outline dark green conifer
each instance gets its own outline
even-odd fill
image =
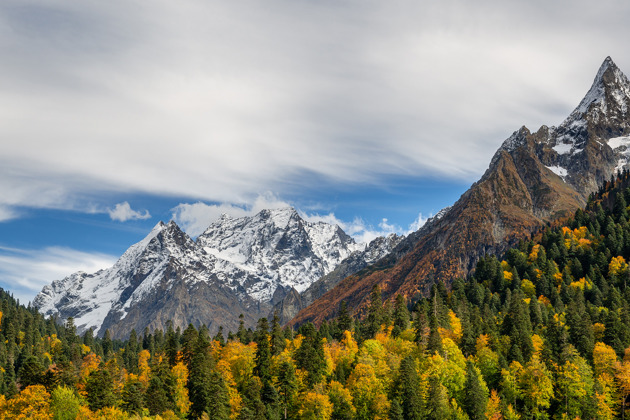
[[[480,376],[471,360],[467,361],[466,380],[464,390],[464,407],[471,420],[484,420],[486,407],[488,400],[488,393],[486,388],[485,390],[480,381]]]
[[[87,379],[85,389],[87,393],[87,400],[90,410],[96,411],[102,408],[114,406],[116,402],[116,397],[114,393],[114,385],[110,373],[105,369],[100,368],[90,373]]]
[[[402,331],[406,330],[409,326],[409,312],[405,300],[404,296],[400,295],[396,296],[394,312],[394,323],[393,334],[396,338]]]

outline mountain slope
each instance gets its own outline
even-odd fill
[[[379,237],[371,241],[363,251],[355,251],[342,261],[331,271],[314,282],[305,290],[301,292],[294,288],[290,290],[282,300],[274,306],[273,310],[268,317],[270,317],[277,312],[279,317],[279,322],[282,324],[289,322],[299,311],[309,306],[317,299],[333,288],[341,281],[348,276],[353,274],[374,263],[386,255],[404,238],[395,234],[391,234],[386,237]]]
[[[350,307],[361,313],[366,307],[372,286],[379,285],[385,298],[399,293],[411,297],[426,293],[432,284],[439,281],[449,284],[457,277],[463,277],[472,270],[477,260],[486,253],[501,253],[520,239],[529,236],[546,223],[565,217],[584,205],[589,195],[616,171],[628,165],[630,138],[630,82],[608,56],[601,66],[590,89],[578,106],[559,127],[542,127],[533,134],[524,126],[507,139],[495,154],[486,172],[441,218],[431,222],[399,244],[392,253],[368,270],[349,277],[297,315],[290,323],[297,324],[310,320],[316,322],[335,314],[342,300],[346,300]]]
[[[79,332],[92,328],[101,336],[107,328],[114,338],[124,338],[134,329],[139,332],[145,329],[165,328],[167,320],[172,320],[175,327],[185,327],[190,323],[198,327],[205,323],[213,334],[221,326],[235,332],[239,325],[239,314],[244,314],[245,327],[253,327],[259,317],[267,316],[274,305],[283,300],[289,292],[302,292],[318,279],[334,270],[340,262],[351,256],[360,260],[372,256],[373,249],[357,243],[337,226],[304,221],[293,208],[272,210],[264,210],[252,217],[234,218],[223,216],[194,241],[172,221],[167,226],[161,222],[140,242],[132,246],[111,268],[92,274],[76,273],[43,288],[32,303],[45,315],[56,315],[63,319],[73,317]]]

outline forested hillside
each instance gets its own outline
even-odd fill
[[[440,284],[432,288],[430,296],[417,302],[405,302],[401,295],[383,304],[378,287],[373,288],[366,318],[355,321],[342,303],[337,319],[317,326],[307,322],[295,332],[281,328],[277,320],[260,319],[255,332],[241,327],[236,333],[209,335],[206,328],[133,333],[127,342],[95,339],[88,333],[78,338],[71,321],[63,327],[20,305],[4,291],[0,296],[2,315],[0,326],[1,418],[136,418],[291,419],[601,419],[624,418],[630,389],[630,240],[630,173],[609,182],[566,225],[550,228],[499,258],[490,254],[479,261],[472,277],[453,281],[452,291]]]

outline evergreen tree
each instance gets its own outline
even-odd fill
[[[18,374],[20,381],[21,386],[25,387],[42,383],[44,375],[44,368],[42,364],[39,359],[35,356],[31,355],[25,360],[19,370]]]
[[[297,367],[308,371],[307,380],[309,387],[320,382],[323,378],[325,366],[325,358],[322,340],[319,335],[313,324],[309,322],[300,327],[299,333],[303,335],[303,339],[299,348],[295,350],[294,357]]]
[[[257,345],[256,350],[254,372],[261,380],[265,385],[271,381],[271,373],[270,369],[271,361],[271,348],[268,331],[268,324],[266,318],[261,318],[258,322],[255,337],[255,341]]]
[[[271,332],[271,349],[272,355],[278,355],[284,350],[286,343],[283,331],[282,331],[277,311],[274,311],[274,315],[272,319]]]
[[[381,293],[380,289],[378,285],[374,285],[370,295],[370,304],[365,322],[363,323],[364,329],[364,338],[373,338],[380,328],[383,320],[383,307]]]
[[[438,322],[436,317],[432,312],[429,316],[429,325],[430,331],[427,346],[427,352],[430,354],[439,353],[439,354],[443,353],[442,342],[438,329]]]
[[[344,331],[352,331],[353,327],[353,321],[347,306],[346,300],[342,300],[340,306],[338,318],[337,317],[338,323],[339,335],[334,338],[341,339]]]
[[[413,358],[408,356],[401,361],[397,386],[402,410],[404,418],[408,420],[421,420],[424,416],[423,405],[423,400],[420,391],[420,383]]]
[[[464,407],[471,420],[485,420],[485,412],[488,400],[488,392],[487,387],[482,386],[480,374],[477,370],[472,361],[468,360],[466,368],[466,380],[464,389],[465,393],[464,403]]]
[[[125,384],[122,391],[122,402],[121,407],[127,412],[131,414],[141,414],[144,407],[144,394],[145,390],[143,384],[137,379],[130,379]]]
[[[406,330],[409,326],[409,312],[405,300],[406,299],[400,294],[396,296],[394,314],[394,325],[393,332],[394,336],[398,336],[402,331]]]
[[[89,374],[86,384],[85,389],[87,393],[87,399],[90,410],[95,411],[105,407],[111,407],[115,405],[116,399],[114,392],[113,380],[107,369],[97,369]]]
[[[295,374],[295,368],[290,363],[285,361],[279,366],[278,381],[278,387],[282,411],[284,420],[288,419],[288,414],[291,410],[293,400],[297,390],[297,382]]]
[[[151,415],[155,415],[160,414],[167,410],[175,410],[176,408],[174,397],[175,395],[175,381],[165,360],[153,366],[152,373],[145,396],[145,404]]]

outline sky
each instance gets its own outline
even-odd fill
[[[3,0],[0,5],[0,286],[29,302],[44,285],[80,270],[92,272],[112,265],[129,246],[143,238],[158,221],[174,220],[194,238],[223,213],[244,217],[263,209],[293,205],[307,220],[335,222],[360,242],[391,232],[407,235],[444,207],[449,206],[483,174],[500,143],[523,125],[535,130],[542,125],[558,125],[579,104],[605,57],[610,55],[622,71],[630,72],[630,55],[628,51],[630,3],[616,0],[587,1],[423,0],[282,0],[80,1]]]

